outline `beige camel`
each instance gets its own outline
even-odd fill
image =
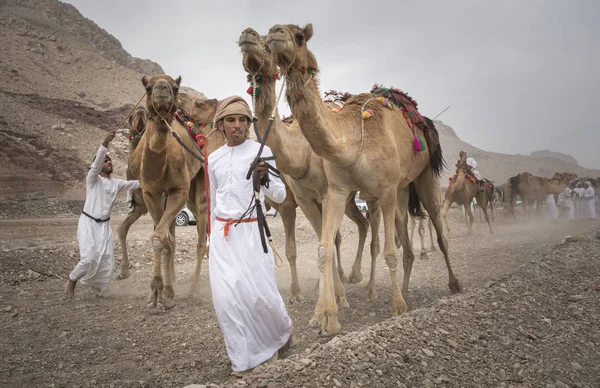
[[[312,24],[308,24],[304,29],[293,25],[275,25],[270,29],[267,42],[281,71],[285,76],[288,89],[287,99],[293,115],[314,152],[324,159],[324,166],[328,182],[327,196],[323,206],[323,228],[318,251],[318,265],[321,272],[319,297],[312,322],[321,326],[321,335],[333,335],[341,331],[334,291],[334,237],[340,226],[348,197],[352,192],[360,191],[362,198],[378,199],[384,222],[384,257],[389,268],[393,287],[392,313],[397,314],[405,312],[407,308],[405,300],[414,256],[408,240],[407,225],[407,207],[414,214],[421,215],[419,197],[433,220],[449,272],[450,288],[454,291],[460,291],[461,287],[451,268],[439,213],[440,186],[437,174],[443,160],[440,152],[434,153],[438,159],[433,167],[430,161],[430,146],[424,152],[413,151],[413,132],[399,108],[387,109],[370,93],[357,94],[348,100],[341,111],[336,113],[323,104],[318,87],[319,68],[316,59],[306,46],[313,34]],[[404,250],[404,281],[401,293],[397,277],[398,251],[395,242],[396,228]],[[362,121],[363,104],[371,110],[372,118]],[[428,138],[419,128],[417,133]],[[436,143],[431,150],[439,150]]]
[[[191,293],[196,295],[199,291],[200,283],[201,262],[206,255],[206,238],[207,220],[204,172],[202,169],[193,179],[190,186],[192,191],[188,199],[188,207],[193,213],[196,219],[197,236],[196,262],[191,289]],[[217,100],[210,100],[190,88],[182,87],[178,95],[178,105],[183,115],[189,118],[193,124],[194,131],[209,136],[212,128],[207,126],[210,115],[214,114],[214,110]],[[130,276],[126,237],[131,226],[143,215],[148,211],[144,202],[141,189],[131,192],[131,203],[133,208],[119,227],[117,231],[121,245],[122,256],[121,271],[117,279],[121,280]],[[136,149],[147,123],[147,110],[141,106],[131,115],[128,121],[131,129],[130,140],[130,154]],[[220,134],[211,139],[206,146],[207,155],[225,143],[225,138]],[[127,179],[136,179],[137,175],[133,176],[132,167],[130,164],[127,170]],[[198,190],[199,198],[196,204],[196,190]]]
[[[266,143],[277,156],[277,164],[293,194],[296,201],[320,238],[321,232],[322,211],[321,206],[327,191],[327,183],[322,158],[313,152],[300,130],[298,123],[294,121],[286,126],[276,113]],[[265,134],[276,100],[275,81],[277,77],[277,68],[264,44],[264,40],[254,29],[248,28],[240,35],[239,44],[243,55],[242,59],[244,67],[249,74],[250,78],[254,77],[255,99],[254,103],[257,119],[256,125],[261,137]],[[354,200],[354,193],[346,200],[345,213],[359,227],[359,237],[357,255],[349,278],[350,282],[356,283],[362,280],[361,261],[368,228],[368,222],[358,209]],[[296,251],[287,247],[296,245],[292,241],[294,224],[284,224],[286,228],[286,255],[290,264],[292,279],[290,301],[302,300],[296,269]],[[342,236],[338,234],[336,240],[338,264],[338,274],[341,281],[346,281],[340,261],[339,248]],[[344,306],[348,305],[343,292],[343,286],[337,283],[336,294]]]
[[[173,287],[174,273],[175,217],[187,202],[192,212],[201,218],[196,222],[200,225],[206,225],[206,218],[200,211],[204,193],[203,174],[198,174],[202,166],[200,158],[201,152],[183,124],[173,119],[178,107],[178,95],[181,77],[174,80],[167,75],[161,74],[150,77],[145,76],[141,79],[147,93],[146,104],[149,116],[145,133],[138,146],[130,156],[129,162],[133,171],[137,172],[145,203],[154,222],[155,229],[151,236],[153,251],[153,277],[151,285],[150,305],[155,306],[159,304],[168,309],[174,307],[174,291]],[[216,100],[195,101],[201,106],[206,115],[202,123],[208,123],[214,115]],[[168,198],[164,210],[161,201],[163,193]],[[213,139],[207,139],[205,148],[211,149]],[[198,238],[199,244],[204,244],[205,238]],[[163,280],[161,262],[164,266],[165,276]],[[177,140],[181,141],[191,152],[187,151]],[[196,257],[199,262],[203,257]]]
[[[453,202],[464,206],[465,220],[467,227],[467,235],[469,238],[472,234],[472,226],[474,218],[471,209],[471,203],[474,197],[482,210],[489,227],[490,233],[493,234],[491,224],[487,212],[489,190],[480,191],[477,184],[468,174],[468,167],[466,161],[466,153],[461,155],[459,162],[457,164],[456,174],[450,182],[444,198],[444,205],[442,211],[442,217],[444,218],[448,232],[450,233],[450,229],[447,217],[447,212]]]

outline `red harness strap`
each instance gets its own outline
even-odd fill
[[[224,219],[216,216],[216,220],[220,221],[225,223],[224,228],[224,235],[227,241],[230,226],[234,224],[237,224],[238,222],[243,223],[257,222],[258,218],[244,219],[239,220],[237,219]]]

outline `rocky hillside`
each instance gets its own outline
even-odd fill
[[[0,4],[0,179],[0,216],[36,213],[45,214],[62,213],[75,205],[72,200],[81,201],[84,195],[83,182],[87,166],[104,136],[106,130],[115,126],[142,94],[141,77],[145,74],[163,73],[162,68],[154,62],[133,57],[125,51],[118,40],[90,20],[85,18],[71,5],[54,0],[3,0]],[[124,176],[128,144],[125,136],[118,136],[111,147],[117,176]],[[48,203],[55,203],[54,207],[48,208]]]
[[[570,163],[577,165],[579,165],[577,161],[573,156],[558,152],[546,150],[542,150],[538,151],[535,151],[530,154],[530,156],[539,157],[546,157],[555,158],[561,160],[565,162]]]

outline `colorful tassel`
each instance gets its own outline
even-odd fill
[[[417,135],[415,135],[413,141],[413,149],[415,152],[419,152],[423,149],[421,149],[421,144]]]
[[[373,115],[373,111],[368,109],[362,113],[362,118],[366,120],[367,119],[371,118]]]
[[[376,100],[381,103],[382,103],[382,105],[385,100],[385,98],[383,97],[377,97]]]
[[[423,150],[424,152],[427,148],[425,140],[420,136],[418,136],[422,152]]]
[[[252,95],[254,89],[253,86],[251,86],[247,89],[247,93],[250,95]]]

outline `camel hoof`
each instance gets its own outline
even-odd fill
[[[150,301],[147,305],[148,308],[152,308],[156,307],[156,305],[154,301]]]
[[[309,327],[313,329],[319,329],[321,325],[320,326],[320,322],[317,319],[313,318],[309,321]]]
[[[130,272],[128,271],[124,272],[122,272],[115,278],[118,280],[123,280],[128,278],[129,276],[130,278]]]
[[[408,310],[407,307],[406,303],[402,303],[398,305],[393,304],[392,311],[393,316],[396,316],[404,314]]]
[[[322,337],[330,337],[334,336],[340,332],[342,327],[338,322],[335,326],[330,324],[327,329],[323,329],[319,331],[319,336]]]
[[[305,299],[304,298],[300,293],[293,293],[289,296],[288,301],[288,303],[292,304],[301,302]]]
[[[429,258],[426,252],[427,251],[422,251],[420,254],[420,260],[428,260]]]
[[[361,282],[363,278],[363,276],[361,272],[356,272],[352,271],[348,279],[349,283],[356,284]]]
[[[367,287],[367,296],[369,300],[373,300],[377,299],[378,295],[376,290],[375,287]]]
[[[165,299],[163,303],[159,303],[162,307],[165,310],[169,310],[175,307],[175,303],[173,299]]]
[[[461,282],[457,279],[454,280],[449,282],[449,287],[452,293],[461,293],[463,289],[462,286]]]
[[[341,282],[344,283],[348,283],[348,279],[344,273],[342,271],[340,274],[339,272],[339,277]]]
[[[344,297],[340,297],[342,298],[338,298],[338,303],[341,309],[342,308],[349,308],[350,306],[348,300]]]

